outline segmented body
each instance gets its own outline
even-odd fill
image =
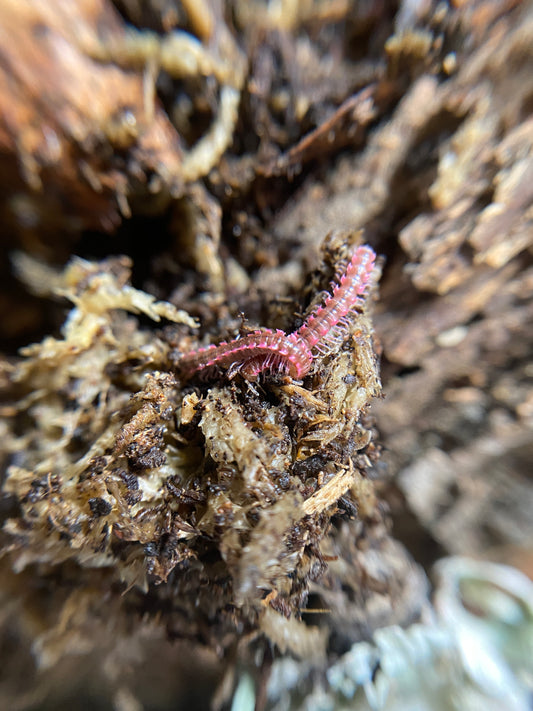
[[[319,353],[329,353],[344,336],[349,325],[349,314],[360,305],[370,281],[375,262],[375,253],[369,246],[361,246],[356,249],[345,271],[323,304],[310,315],[298,330],[290,334],[280,330],[262,329],[232,341],[201,348],[181,357],[177,364],[180,371],[188,377],[199,371],[216,366],[227,368],[230,378],[238,372],[250,380],[256,380],[260,373],[267,371],[297,379],[303,378],[310,370],[314,359],[313,350]]]
[[[363,246],[356,249],[349,264],[340,279],[339,283],[335,285],[331,294],[326,299],[323,305],[310,315],[296,333],[304,340],[310,349],[315,348],[320,351],[329,349],[329,344],[337,340],[349,324],[347,320],[348,315],[357,307],[361,305],[362,300],[369,283],[375,263],[375,253],[369,246]]]
[[[304,340],[293,334],[287,335],[282,330],[259,330],[230,342],[225,342],[199,349],[181,358],[178,367],[186,374],[214,366],[229,367],[230,375],[240,372],[250,380],[256,379],[259,373],[266,370],[288,375],[296,379],[302,378],[311,368],[313,357]]]

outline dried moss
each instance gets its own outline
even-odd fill
[[[529,567],[531,522],[527,474],[531,447],[531,263],[530,194],[531,14],[526,4],[484,1],[458,4],[401,3],[397,10],[350,2],[227,3],[115,3],[134,30],[104,1],[46,8],[48,32],[35,33],[10,1],[0,12],[0,22],[21,39],[2,49],[10,74],[0,72],[0,96],[11,109],[0,116],[3,186],[0,209],[15,271],[0,288],[0,325],[11,351],[33,340],[41,341],[1,360],[2,407],[0,456],[10,469],[4,484],[2,586],[10,637],[25,640],[46,672],[32,677],[36,702],[24,694],[26,679],[13,660],[13,677],[24,681],[4,706],[36,704],[70,653],[62,679],[105,678],[115,705],[135,704],[138,684],[125,670],[172,669],[151,688],[175,708],[175,669],[216,669],[215,655],[227,658],[228,672],[214,698],[221,705],[231,694],[231,667],[252,657],[261,701],[272,652],[314,657],[314,673],[380,626],[415,621],[427,602],[427,580],[395,536],[428,565],[443,551],[510,557]],[[355,244],[365,239],[384,257],[379,301],[372,298],[337,351],[316,360],[312,371],[301,384],[275,377],[253,384],[221,374],[181,382],[176,365],[181,353],[264,326],[292,331],[318,302]],[[386,397],[367,407],[381,393],[375,359],[382,354]],[[37,260],[64,264],[77,249],[91,261],[75,259],[61,272]],[[74,304],[60,333],[57,317],[66,297]],[[120,251],[133,257],[95,260]]]
[[[123,259],[93,264],[76,259],[62,274],[45,273],[54,293],[74,302],[60,338],[49,337],[25,349],[10,378],[18,397],[12,404],[8,448],[16,454],[16,464],[10,467],[4,488],[20,504],[20,515],[6,521],[9,554],[16,571],[42,564],[62,577],[62,565],[74,563],[83,568],[104,568],[110,594],[117,584],[135,586],[149,595],[153,614],[170,604],[163,618],[173,636],[192,636],[207,643],[241,634],[243,629],[260,630],[285,650],[324,649],[325,633],[313,633],[298,621],[308,595],[309,584],[324,568],[321,543],[340,497],[350,497],[364,479],[376,456],[371,431],[361,418],[371,398],[379,392],[379,380],[372,348],[372,328],[367,315],[356,318],[341,351],[325,357],[303,384],[264,381],[253,387],[241,379],[201,384],[192,392],[171,371],[179,331],[174,330],[171,344],[127,314],[141,312],[156,320],[164,318],[183,324],[181,341],[188,342],[187,329],[196,325],[187,314],[127,285],[129,263]],[[20,256],[18,269],[35,289],[41,287],[44,275],[41,266]],[[377,498],[370,496],[360,510],[367,519],[377,515]],[[140,608],[149,603],[133,591],[122,603]],[[78,583],[74,594],[84,595]]]

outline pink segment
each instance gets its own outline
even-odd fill
[[[309,348],[319,347],[323,342],[327,340],[332,330],[339,326],[350,312],[359,305],[368,285],[375,262],[375,253],[369,246],[362,246],[357,248],[345,272],[331,294],[326,299],[324,304],[311,314],[297,332],[298,336],[303,339]]]
[[[312,313],[298,330],[288,335],[280,330],[262,329],[235,340],[198,349],[182,357],[177,365],[184,375],[191,376],[194,372],[214,366],[227,367],[230,377],[238,371],[249,380],[255,380],[261,372],[268,371],[300,379],[310,371],[313,360],[312,348],[318,353],[327,353],[339,340],[349,326],[349,314],[360,305],[370,281],[376,255],[369,246],[361,246],[356,249],[344,273],[322,306]]]
[[[224,342],[194,351],[182,358],[179,364],[180,369],[190,373],[213,366],[230,366],[239,363],[243,364],[238,368],[233,368],[241,371],[252,379],[261,371],[268,369],[284,372],[294,378],[299,379],[309,371],[312,363],[313,357],[305,342],[295,334],[287,335],[282,331],[278,330],[274,331],[266,329],[257,331],[230,342]]]

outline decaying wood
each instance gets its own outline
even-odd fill
[[[76,697],[96,683],[119,709],[152,703],[141,670],[170,669],[156,689],[164,708],[195,686],[222,705],[232,692],[232,670],[243,661],[256,675],[262,699],[272,655],[293,655],[315,678],[343,652],[381,627],[418,621],[430,604],[427,571],[440,555],[454,553],[511,562],[532,574],[533,498],[531,483],[533,404],[530,357],[533,347],[533,153],[533,15],[527,2],[401,3],[395,16],[380,3],[261,2],[37,2],[8,0],[0,10],[0,200],[7,252],[0,291],[1,333],[8,346],[0,361],[3,485],[2,584],[4,639],[20,639],[21,653],[1,655],[10,680],[0,687],[1,706],[28,709],[61,695],[54,680],[69,678]],[[301,382],[271,373],[252,384],[239,375],[183,378],[176,366],[182,354],[264,328],[295,332],[337,278],[357,245],[366,242],[379,254],[376,281],[362,311],[354,313],[337,348],[320,356]]]

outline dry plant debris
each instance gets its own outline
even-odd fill
[[[18,573],[32,569],[42,577],[72,575],[72,564],[83,571],[98,570],[99,587],[114,599],[113,614],[131,614],[131,607],[152,617],[162,615],[170,636],[193,638],[224,652],[243,631],[262,633],[283,652],[318,657],[325,655],[326,631],[300,622],[311,580],[318,580],[326,565],[320,544],[343,497],[370,527],[382,522],[367,474],[378,453],[364,415],[369,401],[380,391],[370,320],[360,312],[345,328],[339,351],[317,357],[313,372],[300,384],[287,377],[262,380],[252,387],[243,378],[190,386],[176,375],[171,360],[177,343],[190,341],[187,329],[196,331],[197,323],[184,312],[128,285],[130,263],[124,257],[97,263],[76,259],[60,274],[20,253],[16,258],[18,272],[32,290],[43,292],[43,285],[74,303],[58,339],[52,336],[24,349],[10,374],[13,399],[3,407],[7,420],[5,452],[13,455],[3,490],[17,501],[21,513],[5,522],[7,563]],[[73,619],[66,609],[73,599],[93,609],[97,601],[85,588],[86,576],[70,582],[72,593],[65,601],[55,631],[47,630],[33,645],[43,668],[84,640],[85,615],[78,609]],[[157,332],[141,328],[132,313],[180,324]],[[349,244],[355,236],[337,234],[329,244]],[[61,636],[66,614],[70,634]]]
[[[11,679],[0,687],[4,707],[33,708],[44,700],[70,654],[67,676],[77,693],[99,678],[118,709],[149,705],[143,679],[125,671],[171,664],[158,686],[162,708],[174,707],[191,659],[200,660],[210,681],[200,685],[219,707],[230,697],[234,665],[254,657],[260,709],[272,654],[291,654],[321,673],[352,645],[383,626],[415,622],[429,603],[426,576],[411,557],[428,566],[443,552],[507,559],[531,573],[533,526],[530,472],[533,401],[531,374],[533,280],[531,227],[533,16],[527,2],[402,3],[398,5],[312,0],[269,2],[182,0],[9,3],[0,8],[0,84],[0,208],[9,258],[1,267],[0,323],[7,350],[0,360],[3,483],[2,582],[5,639],[24,639],[26,652],[4,655]],[[185,378],[176,366],[184,354],[264,328],[298,332],[358,244],[371,243],[383,272],[380,284],[350,321],[339,347],[318,358],[301,382],[272,374],[252,384],[241,377]],[[215,679],[224,656],[227,675]],[[383,400],[377,363],[382,356]]]

